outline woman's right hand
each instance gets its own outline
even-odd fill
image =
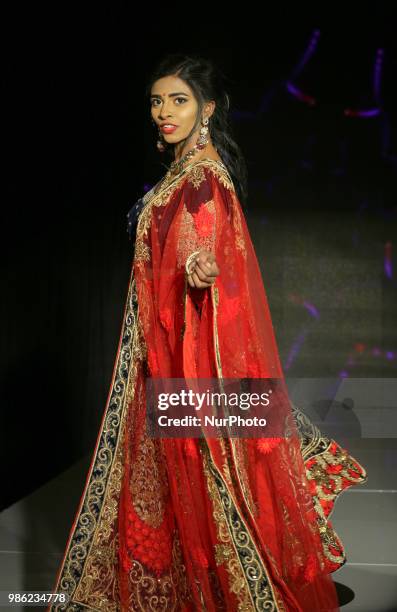
[[[216,278],[220,273],[218,266],[215,259],[215,255],[209,251],[203,249],[198,254],[190,268],[190,272],[187,276],[187,280],[190,287],[195,288],[204,289],[209,287],[215,283]]]

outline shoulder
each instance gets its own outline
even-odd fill
[[[191,166],[186,174],[186,187],[199,190],[206,186],[208,187],[214,181],[229,191],[234,191],[234,185],[225,165],[223,163],[213,159],[202,159]]]

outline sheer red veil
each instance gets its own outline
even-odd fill
[[[50,610],[121,612],[135,610],[158,612],[278,610],[292,612],[333,611],[339,609],[331,573],[345,562],[344,549],[328,518],[339,492],[365,480],[365,471],[347,452],[312,426],[289,400],[259,266],[234,186],[225,166],[216,160],[200,159],[174,178],[168,176],[142,198],[136,233],[135,251],[116,360],[110,390],[88,476],[53,592],[70,598],[67,603],[55,602]],[[147,418],[147,381],[166,385],[170,379],[200,380],[265,379],[273,390],[271,414],[282,428],[272,438],[217,436],[161,438],[150,435]],[[214,252],[220,272],[213,287],[202,290],[188,287],[184,265],[191,254],[202,249]]]
[[[299,433],[294,425],[261,274],[246,222],[231,179],[223,164],[211,159],[196,164],[179,180],[151,200],[143,211],[138,226],[134,266],[141,323],[146,344],[150,376],[160,378],[267,378],[278,382],[273,408],[280,423],[288,423],[289,436],[271,439],[240,438],[162,439],[162,447],[166,462],[170,487],[169,503],[179,532],[190,584],[196,584],[195,604],[214,611],[218,604],[214,587],[214,575],[220,582],[218,587],[231,610],[254,604],[254,609],[272,609],[271,604],[293,610],[333,610],[339,607],[326,561],[316,513],[300,448]],[[192,289],[186,284],[185,263],[190,253],[204,248],[215,253],[220,272],[213,287],[205,290]]]

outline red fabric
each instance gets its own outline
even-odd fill
[[[146,344],[150,376],[154,378],[268,378],[280,381],[273,402],[279,420],[291,424],[289,438],[237,439],[232,445],[226,439],[231,473],[238,476],[228,483],[229,493],[244,521],[281,603],[290,612],[334,611],[339,609],[334,585],[325,562],[323,549],[301,452],[299,436],[291,420],[291,410],[260,270],[241,207],[235,192],[215,164],[202,164],[193,181],[188,172],[166,202],[152,208],[143,242],[150,255],[145,257],[136,256],[134,266],[141,323]],[[214,550],[217,542],[217,526],[207,488],[198,439],[162,439],[170,490],[170,497],[164,522],[156,531],[142,524],[127,496],[123,500],[123,520],[128,521],[129,540],[121,543],[123,562],[127,570],[130,566],[129,551],[159,575],[171,560],[171,538],[174,527],[178,529],[194,604],[187,606],[185,610],[238,610],[238,597],[231,589],[225,566],[216,562]],[[184,264],[189,254],[204,247],[215,254],[220,273],[214,286],[204,290],[192,289],[186,284]],[[224,457],[221,440],[208,437],[206,442],[219,472],[223,474]],[[211,579],[211,571],[216,573],[221,587],[221,607]],[[241,490],[240,479],[248,484],[248,493]]]

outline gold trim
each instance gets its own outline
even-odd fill
[[[137,298],[134,276],[131,270],[129,286],[118,350],[109,393],[86,483],[68,539],[64,556],[56,580],[53,593],[66,593],[70,598],[68,604],[51,604],[47,611],[65,610],[72,612],[83,609],[111,612],[117,610],[115,601],[107,601],[104,593],[96,594],[92,591],[92,579],[86,574],[88,569],[95,571],[95,562],[101,563],[108,573],[107,582],[112,581],[112,568],[116,567],[117,557],[117,537],[112,538],[114,525],[117,520],[117,509],[112,500],[117,497],[121,484],[123,469],[123,449],[122,444],[127,406],[133,395],[133,386],[145,352],[141,344]],[[83,602],[84,596],[90,597],[88,603]]]
[[[227,497],[227,501],[223,501],[223,508],[228,509],[232,507],[238,519],[234,518],[231,522],[231,526],[236,526],[240,521],[245,540],[251,545],[251,556],[256,555],[257,566],[262,573],[262,578],[267,580],[268,586],[260,592],[268,594],[269,587],[273,597],[272,602],[275,607],[271,608],[267,604],[266,609],[271,610],[280,610],[278,606],[279,602],[273,590],[273,586],[269,577],[264,563],[251,536],[248,528],[238,510],[231,493],[224,479],[220,473],[214,460],[210,449],[206,443],[206,439],[203,439],[203,446],[208,454],[212,463],[213,467],[212,471],[216,482],[219,495],[223,492]],[[223,390],[223,383],[222,366],[220,354],[217,321],[219,301],[219,290],[214,284],[211,288],[211,294],[213,306],[213,335],[215,351],[217,373],[221,390]],[[237,476],[246,506],[253,519],[253,509],[246,496],[247,491],[241,480],[237,462],[234,453],[234,447],[232,442],[232,438],[228,438],[234,461],[234,470]],[[250,582],[250,576],[245,574],[244,565],[244,560],[239,558],[239,562],[250,593],[250,598],[256,597],[255,590]],[[248,609],[243,606],[248,604],[242,602],[242,610]],[[263,610],[263,607],[255,607],[254,610]],[[224,549],[222,554],[229,554]],[[220,553],[218,548],[218,561]],[[240,536],[238,543],[242,541]]]
[[[209,496],[213,503],[213,513],[220,543],[214,546],[217,565],[225,564],[225,568],[228,573],[231,592],[235,594],[239,602],[238,610],[250,612],[254,610],[259,612],[264,610],[280,612],[279,603],[263,562],[248,528],[241,516],[234,500],[211,455],[211,451],[203,441],[201,445],[203,456],[203,468],[206,479]]]
[[[222,372],[222,368],[220,356],[219,341],[218,335],[217,320],[217,316],[218,312],[217,308],[219,304],[219,291],[215,284],[211,286],[211,294],[213,306],[213,334],[215,351],[216,361],[216,366],[218,378],[221,379],[220,384],[223,390],[222,379],[223,377]]]

